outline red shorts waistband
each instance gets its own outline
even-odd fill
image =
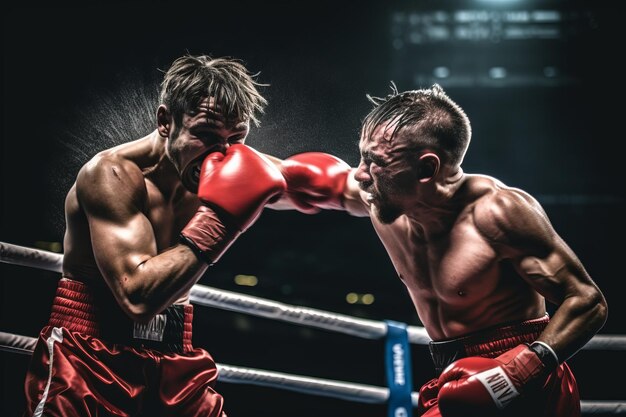
[[[193,306],[189,304],[185,305],[180,304],[169,307],[146,324],[136,323],[123,313],[111,296],[112,305],[107,304],[106,310],[102,308],[96,295],[87,284],[77,281],[64,278],[59,281],[53,303],[48,325],[55,327],[63,327],[71,331],[95,337],[104,341],[136,347],[148,348],[165,352],[185,352],[193,349],[192,344],[192,330]]]
[[[493,358],[523,343],[533,343],[549,322],[549,317],[546,313],[543,317],[483,330],[464,336],[448,340],[430,342],[429,347],[435,366],[439,372],[452,362],[461,358],[469,356],[479,356]]]

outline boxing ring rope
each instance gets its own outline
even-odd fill
[[[329,380],[312,377],[307,377],[271,371],[220,364],[216,364],[219,370],[219,378],[220,382],[235,383],[244,383],[288,390],[308,394],[317,395],[365,403],[385,403],[389,396],[389,389],[361,384]],[[32,337],[0,332],[0,350],[21,354],[31,354],[38,339]],[[413,404],[417,405],[418,393],[413,393],[412,398]]]
[[[382,339],[388,331],[384,322],[357,318],[310,308],[295,306],[256,297],[197,284],[192,287],[190,299],[195,304],[248,314],[342,333],[368,339]],[[0,242],[0,262],[32,267],[61,273],[62,269],[62,254]],[[583,349],[608,350],[626,350],[626,335],[596,335]],[[413,344],[427,345],[430,339],[423,327],[415,326],[408,326],[409,341]]]
[[[191,301],[195,304],[248,314],[337,332],[369,339],[381,339],[387,334],[387,323],[357,318],[310,308],[300,307],[196,284],[191,290]],[[365,403],[386,403],[390,397],[388,388],[283,373],[228,365],[218,364],[219,380],[230,383],[250,384]],[[62,269],[62,254],[0,242],[0,262],[36,268],[60,273]],[[31,337],[0,332],[0,350],[30,355],[37,339]],[[598,350],[626,350],[626,335],[596,335],[582,348]],[[619,414],[626,414],[626,402],[614,401],[588,401],[582,400],[581,407],[584,414],[608,413]],[[407,326],[409,342],[413,344],[427,345],[430,340],[422,326]],[[417,405],[418,393],[412,391],[411,400],[413,407]]]

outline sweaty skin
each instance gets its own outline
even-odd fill
[[[405,148],[406,139],[401,129],[392,141],[385,124],[376,129],[370,139],[362,138],[360,142],[361,163],[349,176],[344,195],[346,208],[354,216],[369,216],[400,278],[407,288],[422,323],[432,340],[450,339],[502,323],[540,318],[546,313],[545,299],[559,306],[539,340],[549,344],[563,360],[583,346],[592,335],[589,331],[598,327],[594,321],[606,317],[597,310],[605,308],[603,297],[573,252],[555,231],[538,202],[522,190],[508,187],[490,176],[465,174],[460,168],[443,165],[435,155],[424,150],[418,164],[414,164],[415,156]]]
[[[490,415],[521,398],[503,413],[510,415],[580,416],[580,397],[575,378],[566,361],[586,344],[604,325],[608,313],[606,300],[574,253],[556,232],[538,201],[521,189],[510,187],[487,175],[465,174],[461,167],[471,140],[471,124],[463,109],[450,99],[437,83],[427,89],[399,92],[392,82],[392,93],[384,97],[367,96],[374,106],[361,122],[360,163],[356,169],[331,154],[304,152],[275,162],[286,179],[286,191],[271,208],[314,214],[322,210],[344,210],[353,215],[369,217],[413,303],[421,322],[432,341],[429,345],[436,376],[420,387],[417,413],[424,416],[442,416]],[[547,311],[546,299],[555,310]]]
[[[107,284],[123,310],[136,321],[145,322],[173,303],[189,304],[189,291],[208,267],[188,246],[179,243],[179,233],[195,213],[200,203],[196,195],[198,166],[207,154],[217,151],[224,152],[232,144],[244,142],[249,130],[247,121],[226,121],[212,100],[207,99],[201,102],[196,112],[184,115],[180,126],[169,116],[164,106],[159,107],[157,114],[158,128],[145,137],[99,153],[81,169],[65,200],[66,230],[64,241],[63,276],[93,285]]]

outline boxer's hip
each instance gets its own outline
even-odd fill
[[[479,356],[493,358],[513,348],[522,343],[533,343],[547,325],[550,317],[546,315],[537,319],[528,320],[487,329],[456,338],[440,341],[429,342],[429,349],[438,375],[451,363],[459,359],[470,356]]]
[[[108,343],[118,344],[131,347],[156,350],[165,353],[184,353],[192,350],[192,330],[193,306],[178,304],[169,307],[145,324],[132,321],[129,317],[124,314],[112,296],[108,297],[93,290],[87,285],[81,282],[67,279],[61,279],[57,288],[48,325],[52,327],[59,327],[88,336],[92,336]]]

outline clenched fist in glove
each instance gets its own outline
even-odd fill
[[[282,161],[280,169],[286,181],[287,189],[283,198],[287,198],[299,211],[310,214],[316,213],[323,209],[344,210],[343,201],[343,194],[346,184],[347,177],[351,169],[347,163],[332,155],[320,152],[305,152],[290,157]]]
[[[469,357],[458,360],[449,365],[442,373],[438,380],[439,391],[438,396],[438,405],[442,416],[448,417],[474,415],[491,415],[504,408],[517,397],[524,395],[525,391],[536,385],[544,382],[549,373],[557,367],[557,360],[547,355],[538,356],[543,353],[542,346],[538,346],[539,354],[534,343],[532,347],[522,344],[495,358]]]
[[[286,184],[282,174],[276,166],[266,158],[248,146],[241,144],[236,144],[229,147],[225,153],[216,152],[208,155],[203,162],[199,179],[198,196],[202,204],[194,216],[181,232],[182,241],[192,247],[210,264],[215,263],[235,240],[256,221],[267,202],[285,191]]]

